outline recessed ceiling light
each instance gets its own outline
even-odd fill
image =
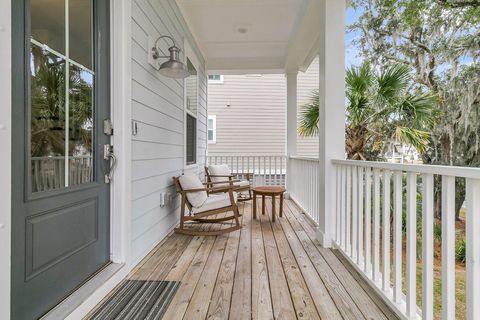
[[[248,32],[248,28],[246,27],[240,27],[236,30],[241,34],[246,34]]]

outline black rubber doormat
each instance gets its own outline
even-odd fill
[[[161,319],[169,305],[181,282],[171,281],[151,281],[127,280],[119,287],[116,290],[109,299],[94,312],[90,319],[95,320],[114,320],[124,319],[133,320],[140,320]]]

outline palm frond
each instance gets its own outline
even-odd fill
[[[395,64],[390,66],[379,75],[376,80],[376,87],[375,101],[378,106],[383,107],[383,106],[395,104],[401,95],[405,92],[408,87],[409,81],[411,76],[410,73],[410,69],[406,66],[402,64]]]
[[[310,102],[308,104],[301,106],[300,118],[300,122],[298,130],[300,136],[314,136],[318,135],[319,107],[319,94],[318,90],[314,90],[310,98]]]
[[[395,136],[396,140],[407,145],[411,145],[417,149],[420,153],[424,153],[427,149],[429,144],[430,133],[416,129],[408,127],[402,127],[400,126],[396,128]]]

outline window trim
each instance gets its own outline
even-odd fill
[[[197,58],[188,41],[184,39],[184,62],[186,65],[189,59],[191,63],[197,71],[196,96],[197,94],[196,100],[197,106],[196,104],[195,112],[191,112],[187,107],[187,102],[186,77],[183,81],[184,91],[183,107],[184,111],[184,140],[183,164],[184,170],[193,169],[198,167],[198,127],[199,123],[198,118],[199,101],[200,79],[199,75],[200,73],[199,63]],[[195,158],[193,163],[187,163],[187,114],[191,116],[195,119]]]
[[[211,75],[209,75],[208,79],[208,83],[211,84],[223,84],[224,82],[224,75],[213,74]],[[221,78],[219,80],[211,79],[210,80],[210,76],[214,76],[213,75],[217,75]]]
[[[216,120],[216,115],[209,115],[207,119],[207,140],[208,144],[216,144],[217,131]],[[208,133],[211,129],[213,131],[213,139],[211,140],[208,139]],[[208,127],[208,121],[211,120],[213,121],[213,127],[214,128],[210,129]]]

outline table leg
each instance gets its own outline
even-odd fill
[[[265,215],[265,197],[266,196],[262,195],[262,215]]]
[[[253,199],[253,219],[256,219],[257,208],[256,205],[256,198],[257,198],[255,193],[254,192]]]
[[[280,195],[280,201],[279,216],[282,217],[283,215],[283,203],[284,197],[283,193],[281,194]]]
[[[275,202],[275,196],[273,193],[272,198],[272,222],[275,222],[275,218],[276,214],[275,209],[276,203],[275,205],[276,200]]]

